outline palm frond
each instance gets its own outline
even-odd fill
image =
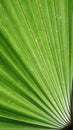
[[[72,14],[73,4],[72,0],[0,0],[0,128],[17,128],[28,130],[32,130],[61,129],[70,124],[71,122],[71,103],[72,97],[71,99],[72,87],[72,70],[73,56],[72,52],[73,48],[73,40],[72,33],[73,35]]]

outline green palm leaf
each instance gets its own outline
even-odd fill
[[[72,114],[71,110],[72,104],[71,106],[72,98],[72,75],[73,63],[72,59],[73,55],[72,53],[73,45],[73,40],[72,33],[73,35],[72,14],[73,4],[72,0],[15,0],[0,0],[0,129],[8,129],[16,128],[28,130],[37,130],[55,129],[55,130],[64,128],[66,126],[71,124],[71,114]]]

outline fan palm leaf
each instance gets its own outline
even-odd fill
[[[73,4],[72,0],[6,0],[0,0],[0,129],[9,128],[9,129],[13,128],[17,128],[28,130],[28,129],[33,130],[37,130],[55,129],[55,130],[64,128],[66,126],[71,124],[71,114],[72,114],[71,110],[72,104],[71,105],[72,99],[72,90],[73,60],[73,56],[72,52],[73,48],[73,40],[72,33],[73,35],[72,14]]]

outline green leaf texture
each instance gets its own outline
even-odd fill
[[[71,109],[72,91],[73,59],[73,51],[72,53],[73,47],[73,36],[72,38],[73,31],[73,27],[72,14],[73,4],[72,0],[0,0],[0,130],[5,129],[5,130],[9,128],[9,130],[14,129],[12,128],[23,130],[46,130],[53,129],[58,130],[63,128],[71,123]]]

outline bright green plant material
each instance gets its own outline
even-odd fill
[[[73,26],[72,16],[73,14],[73,4],[72,0],[0,0],[0,129],[10,129],[14,128],[16,129],[35,130],[44,130],[53,128],[57,130],[63,128],[71,123],[71,119],[72,109],[71,111],[72,103],[71,105],[72,99],[72,87],[73,65]]]

